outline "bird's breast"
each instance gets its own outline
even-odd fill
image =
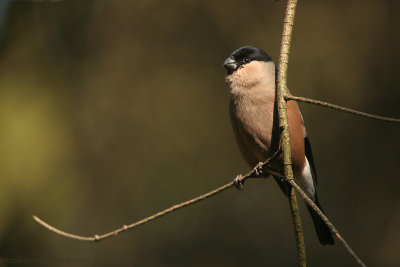
[[[273,125],[274,99],[274,95],[269,95],[264,91],[261,93],[255,90],[251,92],[245,91],[236,92],[231,89],[230,102],[230,113],[232,125],[234,129],[235,135],[241,151],[243,155],[250,165],[253,165],[266,159],[266,156],[271,144],[271,140]]]

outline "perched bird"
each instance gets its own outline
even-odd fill
[[[249,165],[253,167],[273,155],[279,147],[279,137],[280,133],[277,108],[276,91],[276,81],[277,73],[275,65],[269,56],[263,50],[249,46],[245,46],[234,51],[224,62],[224,66],[227,70],[226,80],[230,88],[229,94],[230,98],[229,111],[233,130],[242,155]],[[310,143],[306,131],[301,113],[295,101],[288,101],[287,108],[289,131],[291,146],[292,164],[295,180],[320,209],[316,188],[316,175]],[[320,217],[312,208],[308,207],[319,239],[323,245],[335,243],[331,231]],[[282,158],[278,158],[263,171],[263,176],[267,177],[272,175],[278,183],[283,192],[288,196],[290,185],[282,180],[283,170]]]

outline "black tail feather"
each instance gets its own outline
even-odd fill
[[[307,207],[309,211],[312,218],[317,235],[319,240],[322,245],[328,245],[326,244],[333,245],[334,243],[334,239],[331,231],[324,221],[321,218],[311,207],[307,205]],[[317,196],[316,195],[315,204],[321,209],[319,210],[323,211],[319,203]]]
[[[312,218],[317,235],[319,240],[321,244],[325,245],[330,244],[328,245],[333,245],[334,243],[334,239],[331,231],[329,228],[316,212],[310,207],[307,204],[307,207]],[[274,176],[275,179],[284,194],[288,197],[289,197],[289,193],[291,188],[291,185],[279,178]],[[319,203],[318,197],[316,193],[315,195],[315,204],[319,207],[321,211],[323,211]]]

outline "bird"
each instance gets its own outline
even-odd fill
[[[225,79],[229,86],[229,113],[232,127],[241,153],[250,167],[258,166],[270,157],[279,149],[280,141],[280,134],[276,92],[277,69],[270,56],[261,49],[251,46],[244,46],[237,49],[225,60],[223,65],[227,71]],[[317,178],[310,142],[307,134],[302,115],[295,101],[287,101],[287,112],[291,150],[292,167],[295,181],[322,211],[316,190]],[[283,164],[281,156],[261,171],[263,177],[273,176],[284,194],[289,197],[290,184],[283,180]],[[313,221],[319,241],[322,245],[334,244],[332,232],[320,217],[311,207],[307,205]]]

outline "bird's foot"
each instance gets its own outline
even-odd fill
[[[260,162],[255,166],[254,171],[255,177],[258,177],[263,176],[264,173],[263,168],[263,162]]]
[[[243,174],[242,176],[242,174],[238,174],[234,180],[234,183],[237,189],[242,190],[244,186]]]

